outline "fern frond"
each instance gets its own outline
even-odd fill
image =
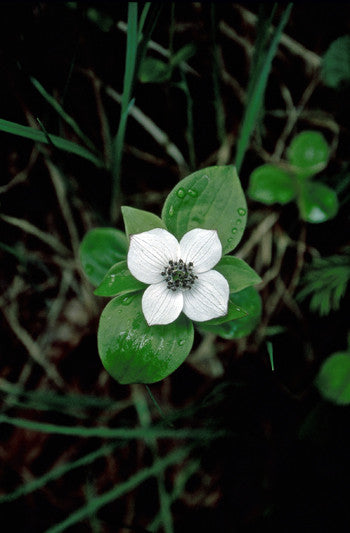
[[[310,297],[310,310],[324,316],[331,312],[339,309],[340,303],[346,292],[350,278],[350,251],[348,248],[343,255],[335,255],[324,258],[315,258],[302,279],[302,287],[297,297],[298,302]]]

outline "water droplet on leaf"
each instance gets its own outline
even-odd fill
[[[186,192],[185,189],[181,188],[180,187],[176,193],[177,196],[182,199],[183,198],[186,196]]]
[[[238,210],[237,210],[239,215],[242,216],[244,216],[246,213],[246,209],[242,208],[238,208]]]
[[[188,189],[188,191],[187,191],[189,195],[193,198],[196,198],[198,196],[198,192],[196,190],[192,189]]]
[[[232,231],[233,234],[237,233],[237,228],[233,228]]]
[[[133,296],[127,296],[125,297],[124,297],[122,301],[122,305],[125,305],[126,306],[130,304],[134,298]]]
[[[169,216],[173,216],[175,211],[174,212],[174,207],[172,204],[169,209]]]
[[[183,339],[182,339],[178,341],[178,345],[181,346],[183,346],[184,345],[186,341]]]
[[[241,219],[237,219],[236,222],[237,225],[240,225],[242,223]]]

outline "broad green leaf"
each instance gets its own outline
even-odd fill
[[[249,287],[237,293],[234,294],[235,302],[240,305],[242,305],[248,314],[247,316],[215,325],[204,324],[204,326],[200,325],[200,329],[216,334],[225,339],[241,338],[250,334],[256,327],[260,321],[262,310],[262,304],[260,295],[253,287]]]
[[[307,178],[319,172],[325,168],[328,162],[330,151],[329,146],[322,134],[317,131],[307,130],[294,137],[288,149],[288,159],[293,166],[296,173],[300,178]]]
[[[161,218],[154,214],[146,211],[131,207],[127,206],[122,206],[121,209],[124,221],[126,233],[128,237],[133,234],[135,234],[150,230],[156,228],[165,228],[165,225]]]
[[[303,183],[298,200],[299,209],[300,209],[301,216],[305,221],[313,223],[322,223],[334,217],[338,211],[338,201],[336,193],[329,187],[321,183],[311,182],[313,181]]]
[[[235,248],[241,239],[246,224],[247,214],[247,207],[244,194],[234,166],[214,166],[197,171],[180,181],[169,194],[165,201],[162,212],[162,217],[168,229],[179,239],[187,232],[195,228],[216,229],[222,244],[224,254],[229,252]]]
[[[182,314],[175,322],[164,326],[148,326],[144,318],[141,307],[141,294],[134,293],[129,295],[120,295],[109,302],[102,313],[100,320],[98,332],[98,349],[104,367],[112,377],[122,384],[139,383],[152,383],[164,379],[181,365],[189,353],[193,343],[193,323]]]
[[[323,57],[321,74],[324,82],[328,87],[337,88],[341,88],[344,86],[348,86],[350,82],[350,35],[345,35],[333,41]]]
[[[83,269],[90,282],[95,286],[99,285],[110,268],[116,263],[125,259],[127,252],[127,240],[125,234],[121,231],[114,228],[96,228],[89,231],[84,237],[80,246],[80,258]]]
[[[323,364],[316,378],[315,383],[321,394],[328,400],[340,405],[346,405],[350,404],[350,352],[337,352],[328,358]]]
[[[243,260],[239,258],[231,256],[224,256],[214,268],[223,275],[228,281],[230,289],[230,293],[238,292],[249,286],[257,284],[261,282],[260,276]]]
[[[236,320],[243,317],[247,317],[247,311],[240,306],[236,303],[235,298],[236,294],[232,294],[234,295],[230,295],[228,305],[228,312],[226,315],[206,321],[202,322],[197,322],[198,326],[214,325],[221,324],[228,321],[232,320]]]
[[[60,137],[52,134],[47,134],[44,132],[37,129],[2,119],[0,119],[0,131],[30,139],[35,142],[39,142],[45,144],[49,144],[50,142],[57,148],[72,153],[88,160],[95,164],[98,167],[104,167],[104,162],[84,147]]]
[[[94,292],[95,295],[112,297],[124,292],[131,292],[147,288],[147,285],[137,280],[130,272],[127,267],[127,261],[121,261],[112,266],[107,273],[98,287]]]
[[[250,198],[268,205],[275,203],[285,204],[291,201],[296,195],[296,191],[294,186],[293,179],[286,171],[276,166],[269,164],[265,164],[255,169],[250,176],[250,183],[248,191],[248,194]]]
[[[161,60],[151,57],[146,57],[142,62],[140,67],[139,76],[139,80],[143,83],[161,83],[166,81],[170,79],[172,73],[172,69],[169,64],[166,63]]]

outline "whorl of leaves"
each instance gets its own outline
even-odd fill
[[[324,316],[339,309],[340,303],[346,292],[348,284],[350,280],[350,249],[348,249],[341,255],[333,255],[326,258],[315,258],[303,277],[302,284],[302,288],[297,297],[299,301],[304,300],[310,296],[310,310]]]

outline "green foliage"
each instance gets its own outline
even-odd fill
[[[323,57],[321,74],[324,83],[329,87],[337,89],[340,89],[345,86],[348,86],[350,82],[350,35],[345,35],[333,41]]]
[[[120,187],[120,171],[121,167],[125,134],[130,109],[133,103],[132,94],[139,69],[142,64],[149,39],[151,38],[155,23],[159,15],[161,8],[160,4],[147,2],[144,5],[140,16],[138,16],[138,2],[128,2],[127,46],[126,49],[125,66],[120,118],[117,132],[112,141],[112,156],[111,160],[112,188],[110,207],[110,214],[112,222],[117,219],[119,209]]]
[[[212,326],[214,326],[225,323],[242,318],[247,316],[246,310],[236,303],[235,293],[234,295],[230,295],[228,303],[228,311],[226,315],[219,317],[206,321],[197,323],[199,327]]]
[[[339,405],[350,405],[350,351],[345,352],[338,352],[332,355],[324,361],[318,374],[315,380],[315,383],[319,391],[324,398]]]
[[[84,147],[61,137],[41,131],[37,129],[2,119],[0,119],[0,131],[29,139],[35,142],[38,142],[44,144],[50,144],[56,148],[76,155],[90,161],[97,167],[103,167],[104,165],[103,161],[93,153]]]
[[[145,58],[142,63],[139,72],[139,80],[143,83],[162,83],[170,80],[176,67],[181,67],[181,64],[191,58],[194,54],[196,50],[193,44],[187,44],[176,52],[173,56],[170,57],[168,62],[150,56]]]
[[[230,289],[230,293],[236,293],[246,288],[246,287],[258,284],[261,280],[260,276],[243,260],[239,258],[231,256],[224,256],[214,268],[223,275],[228,281]]]
[[[301,178],[306,178],[314,175],[324,169],[328,162],[330,151],[328,144],[322,134],[316,131],[305,130],[293,138],[288,149],[288,158],[296,173]]]
[[[306,222],[315,223],[322,223],[332,218],[337,214],[339,205],[338,204],[338,199],[336,193],[331,188],[324,184],[307,181],[301,189],[298,201],[301,216]]]
[[[264,96],[273,60],[277,51],[279,42],[284,28],[289,18],[292,6],[289,2],[280,20],[271,36],[270,31],[270,26],[274,12],[273,10],[270,17],[266,17],[263,10],[259,19],[258,34],[248,88],[247,95],[247,101],[237,144],[235,164],[239,173],[247,149],[249,145],[250,138],[256,126],[257,120],[263,104]]]
[[[110,375],[121,383],[152,383],[167,377],[184,361],[191,349],[193,341],[193,323],[183,314],[174,322],[164,326],[149,326],[144,319],[141,302],[142,292],[147,286],[134,278],[128,269],[125,259],[127,251],[127,236],[114,228],[98,228],[89,232],[82,241],[80,253],[83,268],[91,282],[98,286],[94,294],[102,296],[117,296],[105,307],[100,319],[98,334],[98,349],[103,364]],[[180,181],[169,194],[165,201],[161,219],[152,213],[126,206],[122,207],[122,211],[127,235],[144,232],[157,227],[166,228],[179,239],[188,231],[195,228],[216,229],[223,246],[224,252],[231,251],[240,241],[246,224],[247,208],[244,195],[234,166],[215,166],[198,171]],[[216,327],[229,338],[240,337],[248,333],[256,326],[261,308],[260,298],[255,290],[247,290],[262,280],[243,260],[230,256],[224,256],[215,268],[229,281],[230,293],[227,315],[197,324],[203,329]],[[242,301],[247,304],[248,310],[242,305]]]
[[[180,239],[187,232],[195,228],[216,229],[223,247],[223,253],[227,253],[234,249],[240,241],[245,228],[247,216],[247,207],[245,197],[235,167],[231,166],[213,166],[195,172],[182,180],[169,194],[164,204],[162,212],[162,218],[170,232]]]
[[[233,320],[220,323],[210,324],[211,321],[207,323],[203,323],[199,324],[199,330],[211,332],[225,339],[238,339],[247,336],[256,328],[260,321],[262,310],[262,301],[260,295],[254,287],[248,287],[234,294],[233,297],[236,305],[242,306],[246,313],[246,316]]]
[[[174,322],[165,326],[148,326],[143,315],[141,307],[141,294],[135,294],[118,296],[109,302],[102,313],[100,320],[98,334],[98,349],[103,364],[109,374],[122,384],[137,383],[152,383],[165,378],[182,364],[191,349],[193,341],[193,326],[191,321],[182,315]]]
[[[83,238],[80,248],[80,258],[83,269],[90,282],[95,286],[99,285],[105,276],[107,271],[116,263],[126,258],[127,250],[127,240],[125,234],[119,230],[112,228],[96,228],[89,231]]]
[[[133,234],[135,234],[150,230],[156,228],[165,228],[165,224],[159,217],[152,213],[142,210],[134,208],[127,206],[123,206],[121,208],[127,237]]]
[[[127,267],[127,261],[122,261],[115,264],[111,267],[94,293],[99,296],[105,296],[112,297],[125,292],[132,292],[144,289],[148,286],[133,277]]]
[[[250,182],[248,192],[249,197],[254,200],[269,205],[276,203],[285,204],[294,199],[296,195],[296,188],[290,174],[281,168],[271,164],[264,164],[253,171],[250,177]]]
[[[268,205],[275,203],[285,204],[295,199],[299,209],[300,216],[304,221],[312,223],[321,223],[333,218],[337,213],[339,208],[337,195],[331,188],[324,184],[312,181],[311,178],[326,167],[329,157],[330,149],[322,134],[316,131],[304,131],[292,139],[287,154],[289,161],[283,164],[285,168],[281,168],[276,165],[266,164],[255,169],[251,174],[248,194],[250,198]]]
[[[317,312],[321,315],[327,315],[332,311],[339,309],[341,300],[345,294],[350,280],[350,255],[349,250],[343,255],[334,255],[327,258],[315,258],[312,263],[311,267],[307,270],[302,280],[302,288],[298,295],[298,300],[302,301],[310,296],[310,307],[311,311]]]

